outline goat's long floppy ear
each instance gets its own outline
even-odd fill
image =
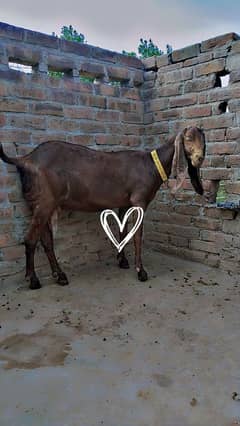
[[[204,192],[200,176],[199,171],[199,169],[193,166],[190,160],[188,160],[188,171],[189,175],[192,185],[197,193],[201,195],[203,195]]]
[[[174,146],[175,144],[175,148],[174,155],[172,164],[171,175],[172,177],[177,179],[177,181],[176,188],[174,188],[174,192],[179,189],[182,185],[186,177],[187,173],[188,163],[185,155],[183,142],[184,138],[184,131],[179,133],[178,133],[175,139]]]

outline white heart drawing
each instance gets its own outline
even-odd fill
[[[127,210],[127,211],[124,216],[122,223],[121,222],[118,217],[116,213],[112,210],[108,209],[101,212],[100,218],[101,224],[105,232],[117,249],[119,253],[129,241],[133,236],[138,229],[141,224],[143,219],[144,213],[143,209],[140,207],[132,207]],[[135,223],[133,227],[122,241],[119,243],[114,236],[111,230],[107,221],[108,216],[110,215],[114,216],[115,219],[119,227],[121,233],[123,232],[124,228],[129,217],[135,210],[137,213],[137,218]]]

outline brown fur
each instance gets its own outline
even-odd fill
[[[23,194],[33,213],[31,224],[25,238],[26,256],[26,277],[30,282],[30,288],[39,288],[40,284],[34,269],[34,254],[37,241],[40,239],[50,262],[53,274],[59,284],[64,285],[68,283],[67,277],[61,270],[54,253],[51,217],[58,208],[91,212],[100,211],[107,208],[119,208],[119,216],[122,218],[126,210],[131,206],[140,206],[145,210],[155,195],[160,186],[162,181],[149,152],[137,151],[103,152],[63,142],[51,141],[42,144],[29,154],[23,157],[13,158],[8,157],[0,145],[0,156],[5,162],[16,165],[22,181]],[[168,177],[172,173],[178,177],[187,167],[193,185],[196,191],[202,195],[203,190],[198,172],[205,154],[205,141],[203,132],[197,128],[193,127],[186,129],[156,150]],[[139,279],[143,281],[147,280],[147,274],[143,267],[141,258],[142,238],[142,225],[134,235],[135,251],[135,261]],[[119,255],[119,267],[128,268],[128,263],[123,250]],[[127,232],[127,226],[121,236],[125,236]]]

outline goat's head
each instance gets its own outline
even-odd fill
[[[176,136],[175,143],[175,149],[173,161],[172,166],[172,175],[181,181],[177,187],[179,188],[183,182],[186,175],[187,169],[193,186],[197,193],[203,195],[203,189],[201,181],[199,174],[199,169],[202,164],[205,157],[205,137],[203,132],[200,128],[196,127],[187,127],[181,132]]]

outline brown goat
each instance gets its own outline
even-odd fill
[[[43,143],[29,154],[22,157],[12,158],[6,155],[0,144],[0,156],[3,161],[16,166],[20,174],[24,196],[33,213],[31,224],[25,239],[26,257],[26,278],[30,283],[30,289],[40,288],[40,283],[36,275],[34,267],[34,255],[37,242],[40,239],[50,263],[53,275],[61,286],[68,284],[67,277],[60,267],[54,254],[51,218],[57,208],[93,212],[109,208],[119,208],[120,221],[130,206],[140,206],[145,211],[148,205],[154,197],[163,181],[157,169],[149,152],[135,151],[103,152],[64,142],[53,141]],[[205,155],[205,139],[204,134],[198,127],[189,127],[168,142],[157,149],[158,156],[165,170],[167,177],[172,173],[174,177],[184,174],[187,169],[193,186],[198,194],[203,194],[203,189],[199,175],[198,170],[202,163]],[[148,277],[141,260],[142,235],[142,224],[134,236],[136,270],[140,281],[146,281]],[[118,256],[120,268],[129,268],[123,249]],[[124,238],[127,233],[126,227],[120,236]]]

